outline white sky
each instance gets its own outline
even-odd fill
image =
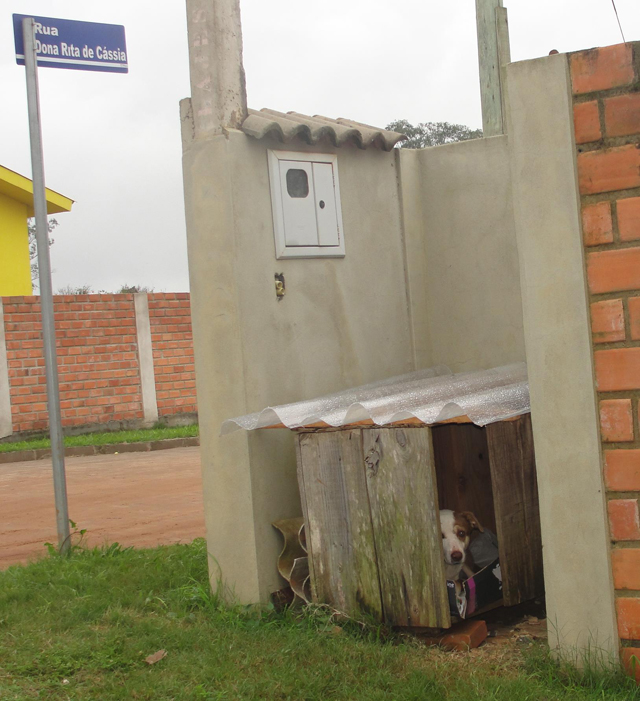
[[[114,290],[123,283],[149,285],[164,291],[188,291],[188,277],[182,184],[178,100],[189,95],[189,87],[185,0],[111,0],[101,3],[73,0],[8,0],[0,12],[0,163],[31,178],[24,69],[15,64],[11,14],[16,13],[126,25],[129,75],[44,68],[39,72],[47,186],[77,201],[71,213],[59,215],[51,253],[55,286],[91,284],[95,289]],[[397,0],[390,2],[370,0],[241,0],[245,63],[249,106],[349,118],[382,127],[398,117],[418,121],[447,121],[481,127],[477,65],[474,0]],[[611,0],[505,0],[509,14],[512,61],[547,55],[554,48],[562,52],[621,42]],[[640,39],[640,0],[615,0],[627,41]]]

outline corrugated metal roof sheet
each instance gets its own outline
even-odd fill
[[[339,147],[350,141],[362,150],[372,146],[377,146],[389,152],[398,142],[407,138],[405,135],[342,118],[336,120],[318,115],[309,116],[293,112],[283,113],[265,108],[259,111],[250,109],[242,127],[244,133],[259,139],[271,134],[286,144],[298,137],[308,144],[316,144],[323,138],[328,138],[333,145]]]
[[[384,425],[415,420],[425,424],[431,424],[463,417],[481,426],[530,412],[529,392],[526,363],[518,363],[487,370],[454,374],[445,366],[438,366],[310,400],[266,408],[259,412],[227,420],[223,423],[221,433],[226,434],[239,429],[251,430],[281,425],[292,429],[314,425],[337,427],[362,422]]]

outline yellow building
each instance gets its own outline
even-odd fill
[[[32,295],[31,270],[28,239],[27,218],[33,217],[33,185],[31,180],[0,165],[0,296]],[[73,200],[46,188],[47,209],[48,214],[52,214],[71,211]]]

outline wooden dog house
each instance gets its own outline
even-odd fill
[[[453,625],[444,570],[439,508],[470,510],[498,536],[504,605],[514,605],[543,594],[542,551],[535,463],[524,366],[509,367],[462,375],[440,374],[412,379],[412,375],[320,399],[320,406],[307,402],[272,409],[231,422],[246,428],[272,428],[286,426],[295,430],[299,487],[304,517],[313,599],[353,616],[365,615],[393,626],[447,628]],[[379,425],[381,407],[388,409],[391,404],[391,420]],[[274,413],[283,421],[272,422]],[[472,417],[486,425],[475,425]]]

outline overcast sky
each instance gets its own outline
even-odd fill
[[[188,277],[181,166],[178,100],[189,95],[188,51],[184,0],[111,0],[101,3],[82,0],[8,0],[0,16],[0,82],[2,98],[0,113],[0,163],[31,178],[24,68],[15,64],[11,14],[16,13],[125,25],[130,72],[126,75],[43,68],[39,73],[47,186],[77,201],[71,213],[56,216],[59,222],[51,252],[55,288],[89,284],[95,289],[114,290],[124,283],[147,285],[163,291],[188,291]],[[396,118],[418,121],[447,121],[481,127],[477,63],[474,0],[394,0],[241,0],[248,105],[352,119],[382,127]],[[563,52],[621,42],[611,0],[505,0],[509,13],[512,61],[547,55],[552,48]],[[615,0],[627,41],[640,39],[640,0]]]

